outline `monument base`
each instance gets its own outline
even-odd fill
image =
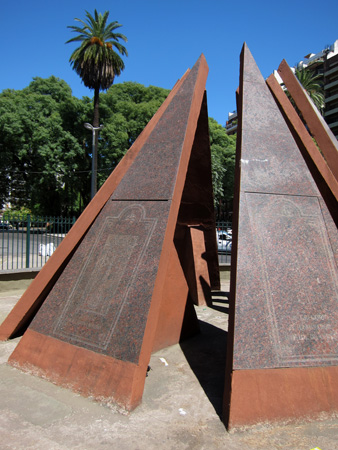
[[[21,340],[25,345],[17,346],[9,359],[9,364],[20,369],[25,372],[45,378],[58,385],[72,390],[86,397],[92,397],[98,401],[108,404],[112,401],[127,410],[132,410],[141,403],[147,369],[147,364],[142,366],[123,361],[79,347],[73,345],[28,329]]]
[[[231,377],[231,393],[226,392],[224,403],[224,421],[228,429],[250,426],[266,422],[294,422],[300,420],[311,420],[318,419],[323,413],[332,414],[338,411],[338,366],[333,366],[327,367],[315,367],[245,370],[233,371]]]

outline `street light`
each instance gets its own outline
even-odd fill
[[[96,136],[96,132],[102,130],[103,126],[103,125],[98,126],[100,127],[95,127],[88,123],[84,123],[84,127],[87,129],[92,131],[92,166],[91,187],[91,199],[95,196],[97,188],[97,161]]]

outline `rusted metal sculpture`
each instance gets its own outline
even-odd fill
[[[88,207],[67,238],[53,256],[0,329],[3,339],[17,333],[24,324],[33,319],[9,360],[10,364],[45,377],[56,383],[105,402],[113,401],[130,410],[140,403],[151,352],[178,342],[181,336],[196,332],[198,325],[190,291],[197,291],[196,271],[192,263],[197,254],[191,238],[191,226],[201,230],[207,255],[208,277],[215,285],[219,285],[219,278],[211,174],[211,165],[205,85],[208,69],[203,54],[195,65],[176,85],[166,101]]]
[[[336,381],[338,374],[338,274],[336,261],[338,237],[336,225],[332,217],[324,190],[318,185],[312,171],[314,164],[306,160],[293,137],[248,48],[245,44],[241,56],[241,70],[238,102],[239,124],[236,170],[236,183],[231,275],[230,312],[225,393],[224,398],[224,420],[228,427],[232,428],[269,421],[290,420],[317,416],[323,412],[338,411],[338,389]],[[292,114],[285,112],[286,116],[292,121]]]

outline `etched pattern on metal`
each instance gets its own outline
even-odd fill
[[[54,327],[53,336],[65,339],[105,351],[112,336],[139,268],[141,262],[157,222],[156,218],[145,218],[145,211],[143,206],[139,204],[128,206],[116,217],[106,217],[85,262],[77,280]],[[127,273],[127,267],[131,266],[131,260],[133,269],[131,274]],[[124,288],[120,289],[122,283]]]
[[[250,224],[254,237],[264,290],[270,326],[271,339],[280,365],[316,365],[320,363],[333,363],[338,361],[338,332],[336,324],[338,323],[338,277],[337,268],[319,203],[317,197],[307,197],[246,193],[245,195],[249,213]],[[295,267],[295,272],[290,271],[290,267]]]

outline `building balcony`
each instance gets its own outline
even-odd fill
[[[227,126],[225,129],[226,133],[229,135],[233,134],[237,132],[237,124],[236,124],[232,126],[228,126],[230,127]]]
[[[334,74],[338,72],[338,66],[335,67],[324,72],[325,77],[329,76],[330,75]]]
[[[327,84],[324,86],[324,90],[326,90],[336,86],[338,86],[338,80],[336,80],[331,83]]]
[[[338,107],[336,108],[335,108],[331,110],[325,112],[324,115],[325,117],[329,116],[333,114],[338,114]]]
[[[325,98],[325,103],[327,104],[332,102],[333,101],[338,100],[338,94],[334,94],[336,95],[333,95],[329,97]]]

